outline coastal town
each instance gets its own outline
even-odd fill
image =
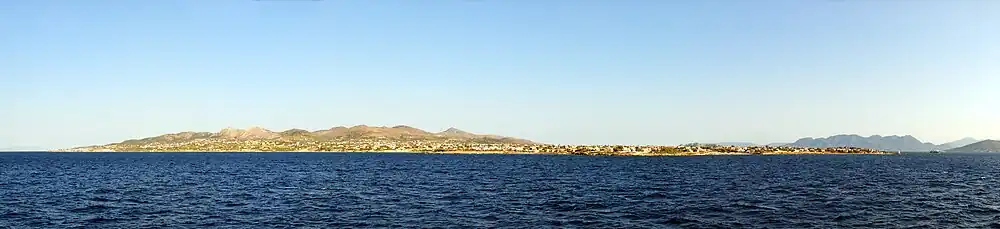
[[[418,153],[493,154],[546,154],[591,155],[647,156],[720,155],[757,155],[780,154],[892,154],[896,153],[863,148],[840,147],[836,148],[812,148],[781,146],[731,146],[708,144],[690,144],[675,146],[631,145],[563,145],[541,144],[499,143],[481,143],[452,139],[443,139],[439,141],[403,141],[391,139],[362,139],[346,141],[296,141],[277,139],[254,139],[250,140],[228,139],[213,139],[209,138],[180,142],[159,142],[140,144],[114,144],[99,146],[74,148],[62,151],[83,152],[395,152]]]

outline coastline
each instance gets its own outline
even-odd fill
[[[756,154],[752,153],[737,153],[715,152],[695,152],[671,154],[653,153],[618,153],[602,152],[587,154],[559,153],[537,152],[518,152],[496,151],[453,151],[431,152],[403,151],[405,152],[393,151],[397,153],[438,154],[494,154],[501,155],[505,154],[528,155],[568,155],[591,156],[634,156],[655,157],[666,156],[664,157],[677,156],[739,156],[770,155],[856,155],[898,155],[895,153],[850,153],[828,152],[809,151],[805,152],[772,152]]]
[[[785,151],[754,153],[736,153],[708,151],[704,152],[664,153],[639,153],[605,152],[571,153],[561,152],[530,152],[508,151],[419,151],[397,150],[373,151],[254,151],[250,150],[234,151],[219,151],[208,150],[202,151],[196,150],[174,151],[112,151],[107,150],[103,151],[33,151],[36,152],[65,152],[86,153],[95,152],[142,153],[380,153],[403,154],[453,154],[476,155],[565,155],[588,156],[628,156],[651,157],[672,157],[695,156],[753,156],[757,155],[761,156],[772,155],[898,155],[897,153],[891,152],[833,152],[811,151]]]

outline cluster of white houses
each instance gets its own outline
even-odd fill
[[[710,154],[792,154],[815,153],[848,154],[885,154],[892,153],[872,149],[843,147],[839,148],[810,148],[779,146],[728,146],[691,144],[678,146],[594,145],[515,144],[511,143],[480,143],[451,140],[429,141],[379,139],[365,139],[345,141],[308,141],[262,140],[206,139],[190,140],[192,141],[137,144],[114,144],[102,146],[77,148],[68,151],[104,151],[127,152],[136,151],[140,152],[151,151],[201,151],[205,152],[226,151],[241,151],[262,152],[279,151],[378,152],[473,152],[568,154],[589,155],[687,155]]]

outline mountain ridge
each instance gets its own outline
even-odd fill
[[[971,153],[975,152],[990,153],[1000,153],[1000,141],[996,140],[983,140],[978,142],[970,144],[960,147],[952,149],[946,150],[948,152],[966,152]]]
[[[922,152],[933,151],[946,150],[963,146],[967,142],[973,138],[966,138],[938,145],[931,143],[922,141],[911,135],[890,135],[886,136],[878,135],[873,135],[866,137],[856,134],[839,134],[826,137],[817,138],[809,137],[801,138],[794,142],[787,145],[787,146],[824,148],[829,147],[856,147],[892,151]]]
[[[720,142],[716,143],[711,143],[713,144],[723,146],[735,146],[739,147],[754,146],[758,146],[758,144],[749,142]]]
[[[949,149],[962,147],[968,145],[982,141],[974,138],[968,137],[966,137],[958,140],[941,144],[943,146],[947,146],[950,148]]]

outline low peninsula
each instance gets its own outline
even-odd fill
[[[729,146],[710,144],[689,144],[676,146],[632,145],[561,145],[537,143],[532,141],[504,136],[475,134],[452,128],[440,132],[434,133],[403,125],[391,127],[376,127],[360,125],[352,127],[335,127],[330,129],[315,131],[293,129],[281,132],[275,132],[259,127],[253,127],[245,129],[227,128],[215,133],[207,132],[182,132],[141,139],[134,139],[112,144],[56,150],[60,152],[386,152],[452,154],[551,154],[584,155],[646,156],[736,155],[809,154],[893,154],[897,153],[864,148],[846,147],[816,148],[785,146]]]

